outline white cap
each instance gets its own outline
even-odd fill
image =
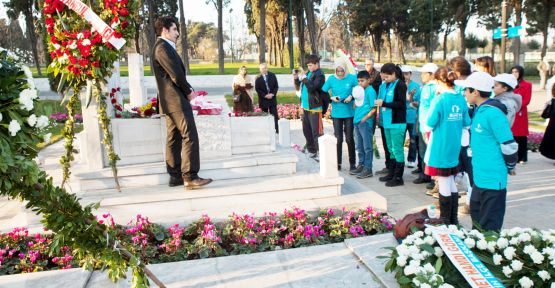
[[[421,67],[420,72],[422,72],[435,73],[438,69],[439,68],[436,64],[432,63],[427,63]]]
[[[355,104],[360,107],[361,106],[364,104],[365,90],[364,88],[358,85],[354,87],[352,91],[352,96],[353,96],[355,100]]]
[[[405,73],[413,72],[413,67],[408,65],[402,65],[401,68],[402,72]]]
[[[500,82],[504,83],[509,86],[513,89],[518,85],[518,81],[517,80],[514,76],[513,74],[503,73],[504,74],[499,74],[493,78],[495,82]]]
[[[475,72],[470,75],[467,79],[463,80],[455,80],[455,84],[462,87],[467,88],[472,88],[480,91],[487,92],[492,92],[494,84],[494,80],[492,76],[488,73],[478,71],[480,72]]]

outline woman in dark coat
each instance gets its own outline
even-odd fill
[[[542,115],[542,116],[547,116],[546,119],[549,119],[549,122],[539,149],[540,153],[547,158],[555,160],[555,85],[551,88],[552,98],[550,101],[550,108],[547,112],[547,115]]]
[[[246,113],[254,111],[253,102],[253,82],[251,78],[248,74],[246,66],[242,66],[239,70],[239,74],[234,77],[232,87],[233,87],[234,109],[234,113]]]

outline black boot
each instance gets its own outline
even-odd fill
[[[404,185],[403,177],[405,164],[402,162],[396,162],[395,168],[394,171],[394,176],[392,180],[387,181],[385,185],[388,187],[393,187],[400,186]]]
[[[450,225],[452,216],[451,217],[452,211],[452,196],[447,197],[440,194],[439,193],[440,213],[440,218],[444,223],[446,225]]]
[[[459,194],[458,192],[456,193],[452,193],[450,199],[451,197],[451,220],[451,224],[456,225],[458,225],[458,216],[459,198]]]
[[[388,172],[386,176],[383,176],[379,178],[379,181],[384,182],[386,182],[392,180],[394,177],[395,170],[395,166],[396,162],[395,159],[390,159],[388,167]]]

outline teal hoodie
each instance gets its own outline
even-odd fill
[[[427,132],[426,125],[428,116],[428,112],[430,108],[431,103],[435,96],[436,92],[436,82],[428,82],[423,86],[421,90],[419,108],[418,113],[419,129],[420,133]]]
[[[473,118],[471,132],[471,141],[470,143],[473,155],[472,160],[474,179],[475,184],[480,188],[485,189],[501,190],[507,188],[507,181],[508,169],[500,145],[514,139],[506,115],[500,109],[485,102],[476,109]]]
[[[457,167],[459,163],[459,157],[461,146],[461,140],[463,127],[469,127],[471,124],[466,101],[462,95],[453,91],[447,91],[435,97],[429,110],[426,125],[432,129],[430,141],[426,150],[425,159],[425,163],[431,167],[440,168],[450,168]]]
[[[371,85],[366,88],[365,87],[365,92],[364,101],[362,106],[355,106],[354,120],[353,122],[355,125],[359,123],[372,109],[374,107],[374,103],[377,97],[377,95],[373,87]],[[370,118],[370,119],[366,121],[373,121],[374,118]],[[373,124],[372,122],[367,122],[371,124],[370,126],[374,125]],[[354,99],[353,102],[354,104]]]
[[[340,102],[352,95],[352,89],[358,85],[358,80],[356,76],[352,74],[347,74],[343,79],[338,80],[335,75],[331,75],[327,80],[322,88],[322,91],[327,92],[331,89],[330,97],[340,96]],[[332,118],[350,118],[354,116],[353,102],[345,103],[341,102],[337,103],[333,101],[330,101],[332,107],[331,114]]]
[[[418,110],[410,105],[411,104],[407,99],[407,109],[406,120],[407,124],[413,124],[416,122],[417,112]],[[415,102],[419,102],[420,100],[421,88],[419,84],[413,81],[410,81],[408,86],[407,93],[410,93],[413,89],[417,92],[413,95],[413,101]]]

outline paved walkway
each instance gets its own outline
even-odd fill
[[[527,164],[517,166],[517,175],[509,177],[507,210],[504,224],[504,228],[519,227],[534,227],[542,229],[555,229],[555,216],[552,212],[555,205],[555,162],[544,157],[537,153],[529,152],[529,160]],[[412,169],[406,169],[404,174],[405,186],[390,188],[379,182],[378,176],[361,180],[349,175],[346,172],[344,164],[342,175],[345,179],[345,183],[357,182],[387,198],[388,212],[396,218],[400,218],[409,213],[419,211],[433,203],[437,200],[425,194],[425,185],[419,185],[411,183],[417,176],[409,174]],[[292,142],[302,146],[305,142],[300,121],[292,121]],[[374,172],[384,168],[383,151],[381,144],[380,133],[377,132],[377,142],[383,159],[374,159]],[[465,226],[470,227],[471,223],[469,215],[460,215],[460,219]],[[333,135],[333,126],[325,121],[325,133]],[[344,145],[342,162],[348,164],[348,154],[346,144]],[[465,185],[458,186],[461,191],[466,190]],[[459,202],[463,204],[466,199],[464,195]]]

